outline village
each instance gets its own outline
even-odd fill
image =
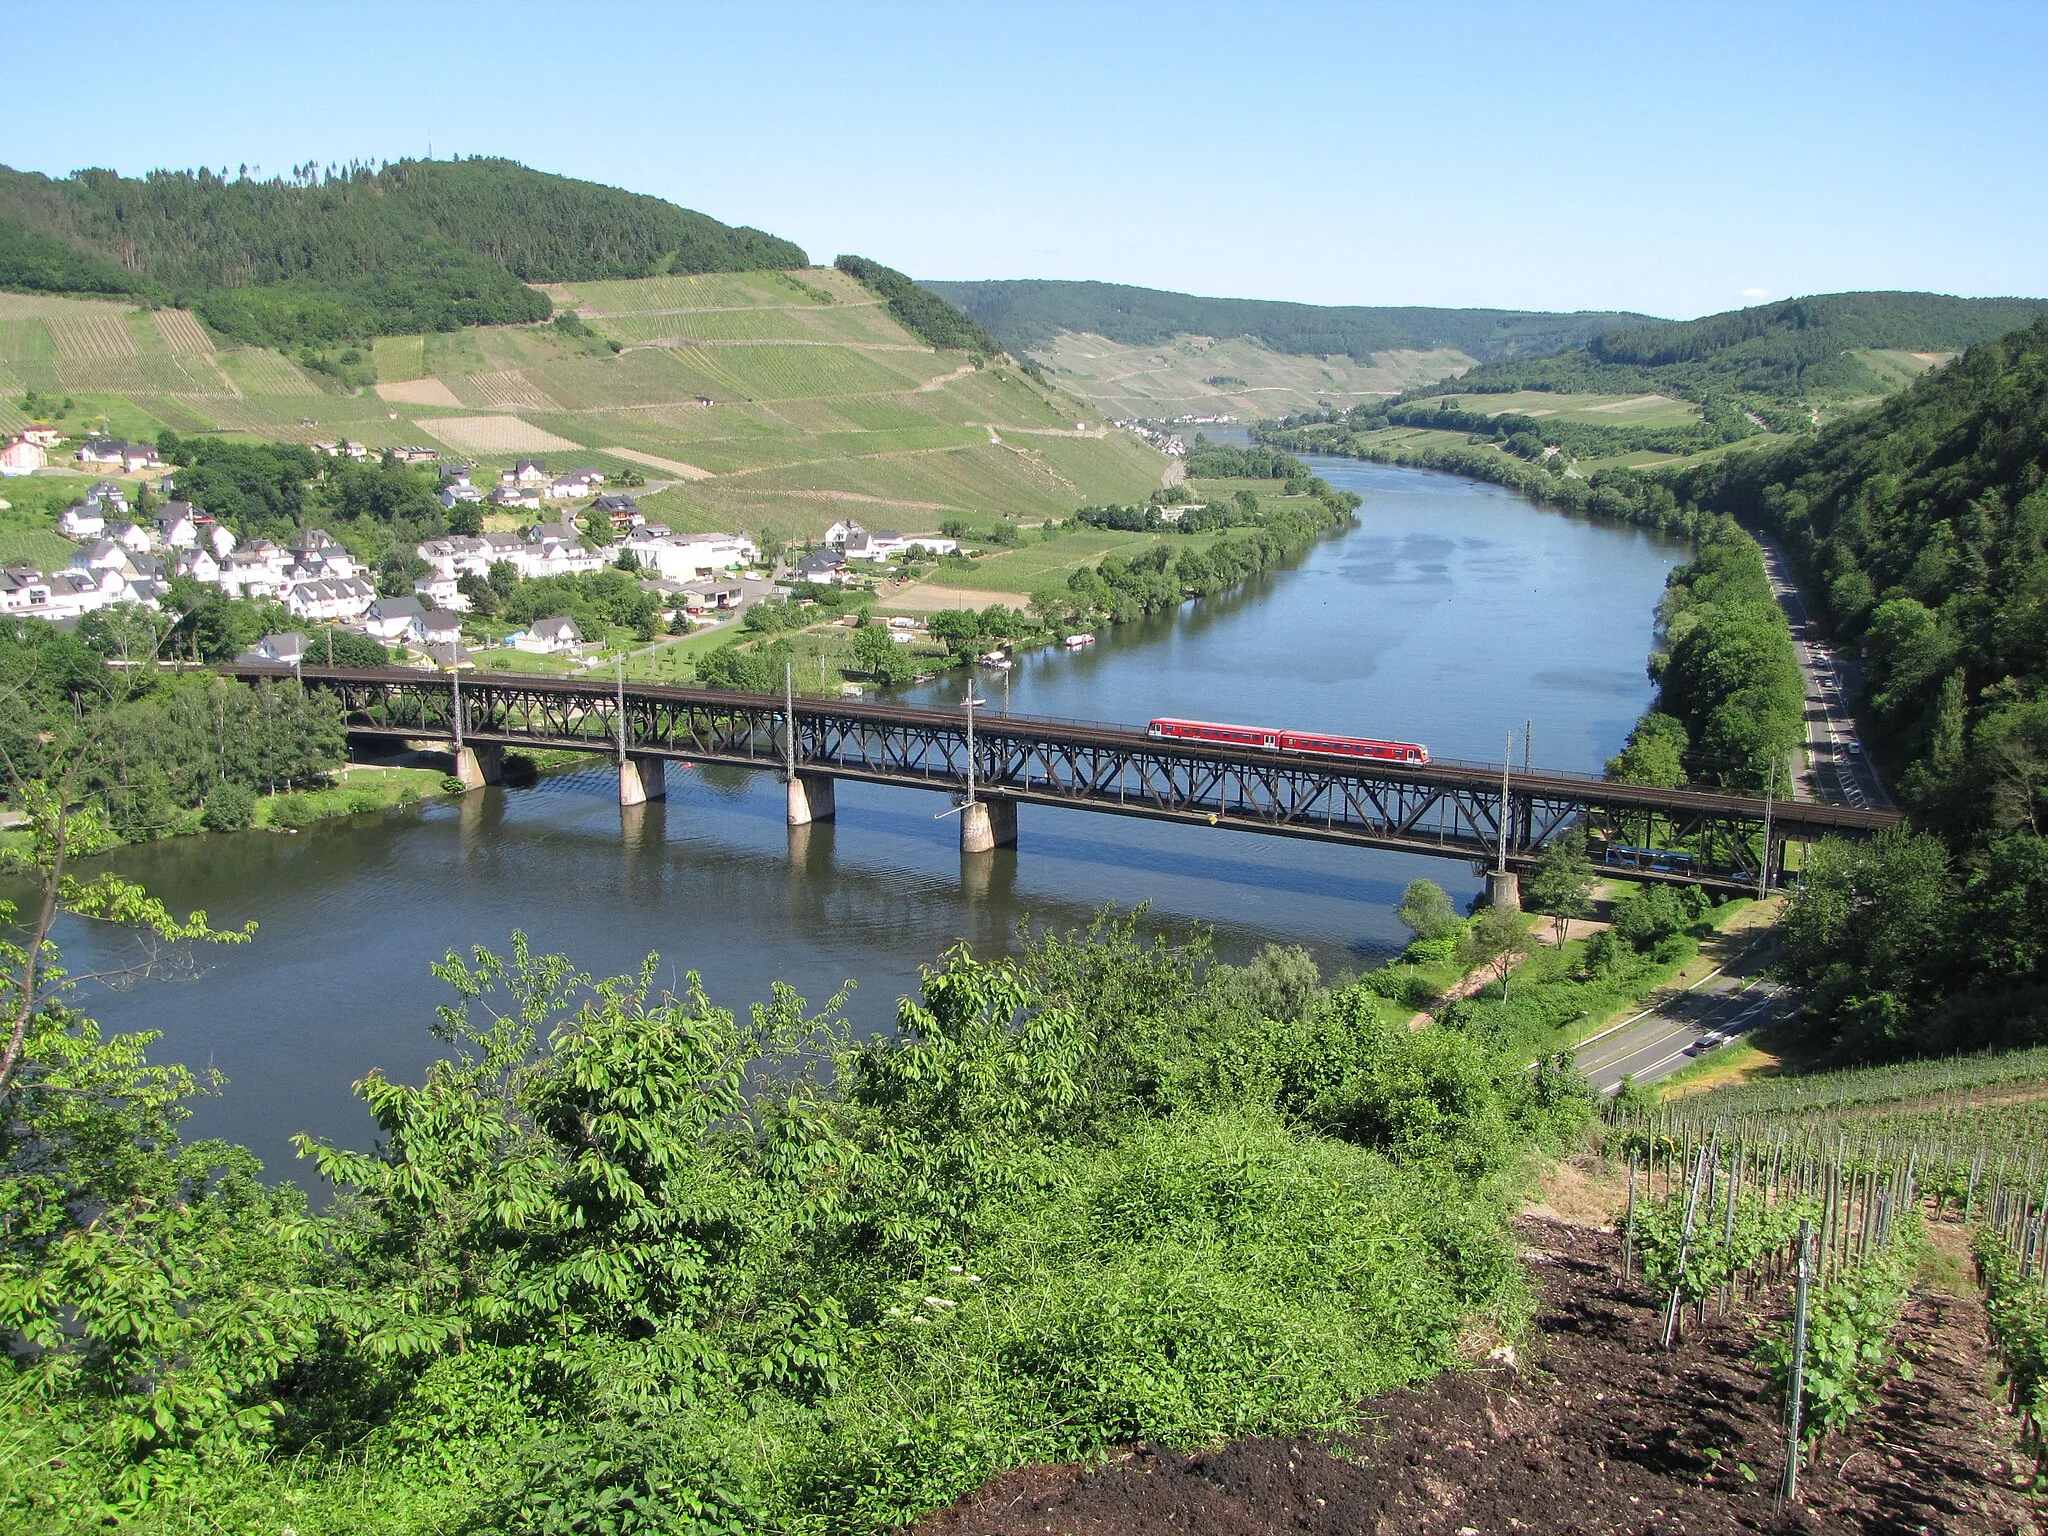
[[[131,505],[128,489],[112,477],[95,480],[57,518],[57,532],[76,546],[64,568],[47,571],[24,563],[0,570],[0,611],[67,625],[88,613],[125,604],[161,611],[180,577],[237,599],[280,605],[299,627],[263,636],[245,659],[299,665],[331,659],[335,634],[366,635],[411,664],[443,668],[475,666],[476,627],[469,622],[478,584],[590,573],[614,566],[632,570],[673,634],[733,621],[758,598],[789,597],[792,583],[834,587],[907,558],[942,558],[960,548],[954,537],[868,529],[849,519],[832,524],[820,544],[770,571],[753,539],[736,532],[679,532],[647,518],[631,493],[606,489],[607,474],[587,466],[556,473],[540,458],[518,458],[487,487],[470,464],[440,464],[438,501],[452,513],[469,506],[503,517],[534,512],[536,519],[513,530],[452,533],[424,540],[414,550],[423,569],[406,592],[379,591],[378,576],[321,527],[306,527],[284,545],[268,538],[240,539],[226,524],[177,494],[176,471],[153,446],[94,434],[69,454],[78,472],[157,478],[145,506]],[[600,649],[569,614],[556,614],[536,619],[491,641],[492,648],[525,655],[577,657]],[[0,468],[10,477],[54,472],[49,456],[66,444],[57,427],[35,426],[10,436],[0,451]],[[358,460],[375,456],[361,445],[338,439],[311,444],[317,452]],[[386,450],[401,463],[433,462],[434,449]],[[614,542],[600,547],[585,532],[593,517],[609,528]]]

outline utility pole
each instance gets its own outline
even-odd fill
[[[451,673],[453,693],[452,713],[453,717],[453,735],[455,751],[459,755],[463,749],[463,708],[460,690],[460,672],[456,671]]]
[[[976,761],[974,731],[974,709],[981,702],[976,694],[976,681],[973,668],[969,668],[969,692],[964,703],[966,715],[966,805],[975,805],[975,771]]]
[[[627,733],[623,667],[624,656],[620,655],[616,661],[616,733],[618,761],[622,766],[627,760]]]
[[[1772,868],[1773,798],[1777,760],[1774,754],[1768,767],[1764,818],[1762,863],[1759,881],[1759,899],[1768,898]]]
[[[1507,855],[1510,813],[1510,774],[1512,755],[1512,730],[1506,733],[1504,751],[1501,795],[1498,819],[1498,849],[1497,872],[1504,875],[1507,871]]]
[[[1524,769],[1525,777],[1529,776],[1531,769],[1531,758],[1533,735],[1533,720],[1525,720],[1524,747]]]
[[[785,783],[796,782],[796,748],[793,682],[793,662],[785,662],[785,720],[784,724],[785,748]]]

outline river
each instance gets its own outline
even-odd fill
[[[1020,923],[1083,926],[1098,909],[1150,902],[1149,926],[1177,934],[1207,924],[1223,957],[1240,960],[1271,940],[1306,945],[1327,973],[1377,964],[1406,938],[1391,912],[1405,883],[1426,874],[1462,898],[1478,888],[1465,864],[1033,806],[1020,809],[1020,847],[964,864],[941,795],[849,783],[839,788],[838,820],[793,839],[773,774],[670,766],[668,801],[623,819],[613,769],[603,764],[518,789],[316,825],[299,834],[191,838],[123,851],[116,862],[180,910],[203,907],[217,925],[260,924],[252,945],[207,950],[200,976],[83,992],[80,1004],[110,1028],[163,1030],[154,1058],[220,1068],[230,1086],[200,1104],[187,1130],[249,1144],[275,1173],[306,1179],[288,1150],[294,1131],[364,1146],[373,1128],[348,1086],[372,1067],[412,1081],[441,1050],[430,1030],[446,991],[427,971],[448,949],[504,945],[515,928],[600,975],[631,969],[657,950],[665,980],[695,967],[716,1002],[741,1009],[780,978],[817,1002],[856,979],[848,1016],[862,1028],[884,1027],[921,966],[961,939],[985,954],[1005,950]],[[1618,748],[1652,691],[1644,671],[1656,598],[1683,545],[1542,510],[1503,488],[1423,471],[1320,458],[1317,473],[1365,497],[1358,525],[1237,593],[1107,634],[1089,651],[1026,657],[1009,677],[1008,704],[1015,712],[1137,724],[1158,713],[1420,739],[1438,756],[1498,761],[1505,732],[1532,721],[1537,766],[1591,771]],[[118,964],[127,950],[74,922],[59,933],[74,972]],[[925,703],[958,700],[963,682],[949,677],[912,695]],[[1000,708],[1001,680],[982,686]]]

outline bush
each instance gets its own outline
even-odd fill
[[[248,786],[232,781],[218,786],[205,798],[202,820],[206,829],[218,832],[232,832],[246,829],[254,819],[256,796]]]

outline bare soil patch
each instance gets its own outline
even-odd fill
[[[579,445],[513,415],[480,415],[476,416],[419,419],[413,423],[419,429],[460,450],[476,453],[570,452],[578,450]]]
[[[380,382],[374,387],[378,396],[387,402],[409,404],[460,408],[463,403],[442,379],[434,377],[394,382]]]
[[[700,480],[714,478],[714,473],[700,467],[638,450],[613,446],[602,448],[604,453],[667,472],[685,480]]]
[[[1763,1373],[1750,1356],[1755,1330],[1743,1314],[1709,1320],[1669,1356],[1659,1349],[1655,1299],[1621,1280],[1614,1235],[1527,1218],[1518,1226],[1542,1293],[1537,1334],[1525,1360],[1454,1373],[1372,1404],[1370,1433],[1353,1439],[1253,1439],[1187,1455],[1155,1446],[1134,1446],[1103,1465],[1021,1468],[914,1528],[927,1536],[1103,1536],[1166,1531],[1202,1536],[1361,1536],[1507,1536],[1511,1533],[1647,1533],[1830,1532],[2038,1536],[2038,1509],[2016,1486],[2011,1424],[1990,1398],[1981,1309],[1973,1296],[1922,1289],[1911,1302],[1900,1336],[1916,1378],[1893,1381],[1857,1431],[1836,1442],[1803,1480],[1801,1505],[1774,1517],[1771,1492],[1782,1464],[1781,1432]]]

